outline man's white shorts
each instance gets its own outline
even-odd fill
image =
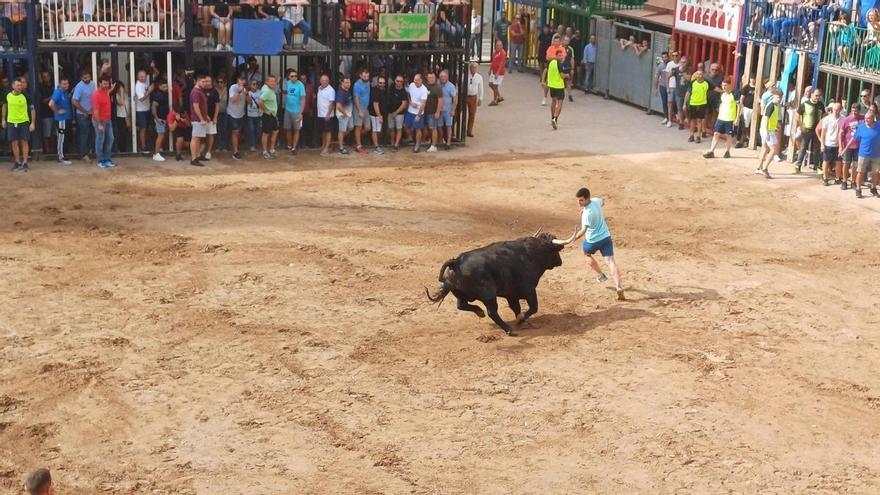
[[[501,86],[503,81],[504,77],[503,75],[498,75],[490,74],[489,77],[489,84],[493,84],[497,86]]]

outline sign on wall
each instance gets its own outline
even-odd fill
[[[743,3],[739,0],[677,0],[675,27],[678,31],[696,34],[719,40],[730,42],[737,42]]]
[[[63,40],[75,42],[147,42],[160,41],[159,22],[63,22]]]
[[[379,17],[379,40],[392,42],[407,41],[429,41],[430,37],[429,14],[381,14]]]

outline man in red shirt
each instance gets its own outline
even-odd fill
[[[208,99],[205,90],[205,77],[201,76],[196,79],[196,85],[191,91],[189,100],[190,106],[190,116],[192,120],[192,137],[190,145],[191,157],[190,165],[194,166],[203,166],[201,160],[202,141],[207,135],[208,125],[211,121],[208,112]]]
[[[502,40],[497,40],[495,44],[495,50],[492,55],[489,82],[489,86],[493,93],[493,100],[488,106],[495,106],[504,100],[500,92],[500,88],[507,71],[507,54],[503,47]]]
[[[93,109],[92,122],[95,129],[96,141],[95,148],[98,162],[97,166],[103,169],[115,167],[116,165],[111,159],[111,154],[114,138],[112,120],[110,89],[111,83],[109,77],[105,76],[100,78],[98,88],[92,95],[92,105]]]
[[[525,42],[525,31],[522,23],[522,19],[521,15],[516,15],[514,22],[509,29],[509,34],[511,49],[511,54],[513,66],[520,72],[522,72],[523,66],[523,50]]]
[[[362,32],[367,32],[369,39],[374,39],[376,32],[376,26],[372,19],[374,15],[372,2],[365,0],[350,0],[345,7],[345,19],[342,25],[343,36],[349,46],[351,46],[351,36],[353,31]]]

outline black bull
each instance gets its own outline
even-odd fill
[[[474,312],[480,317],[485,317],[484,310],[470,302],[478,300],[483,303],[491,319],[508,334],[512,334],[512,328],[499,317],[497,298],[501,297],[506,299],[511,309],[517,316],[517,322],[522,323],[538,311],[536,287],[545,271],[562,265],[560,252],[566,244],[574,240],[557,240],[551,233],[537,233],[532,236],[510,241],[497,242],[484,247],[463,253],[457,257],[446,261],[442,266],[439,274],[440,290],[432,295],[426,290],[427,297],[433,302],[440,302],[451,292],[457,299],[457,309]],[[522,314],[520,299],[525,299],[529,309]]]

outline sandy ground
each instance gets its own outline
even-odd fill
[[[639,110],[591,96],[566,105],[559,132],[550,130],[534,76],[511,75],[502,107],[480,109],[477,137],[464,149],[438,154],[322,159],[310,152],[292,162],[214,163],[203,170],[131,159],[112,172],[78,164],[70,170],[37,163],[28,175],[3,174],[0,263],[0,489],[15,494],[26,471],[42,465],[53,469],[59,494],[291,494],[880,493],[880,317],[877,310],[877,240],[880,201],[818,186],[816,178],[787,176],[788,166],[771,182],[751,174],[752,152],[737,150],[733,160],[706,162],[678,131],[665,130]],[[540,312],[513,337],[447,301],[439,309],[425,301],[423,286],[434,287],[439,266],[446,258],[490,242],[527,235],[539,227],[566,235],[579,219],[573,191],[585,184],[604,199],[630,299],[622,303],[594,280],[576,246],[563,251],[563,267],[547,272],[539,287]]]

